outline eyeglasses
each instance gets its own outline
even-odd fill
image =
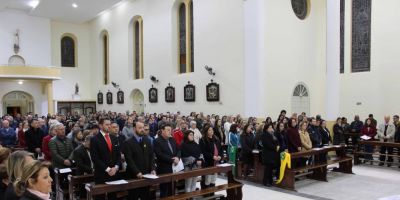
[[[144,131],[149,131],[149,129],[144,129]]]

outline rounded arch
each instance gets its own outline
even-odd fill
[[[291,104],[292,112],[295,113],[300,113],[305,112],[306,114],[310,114],[310,93],[308,88],[306,84],[302,82],[298,82],[300,83],[297,83],[292,91],[292,99]]]
[[[132,90],[130,97],[133,104],[133,110],[137,112],[135,113],[144,113],[144,96],[143,92],[139,89],[138,90],[137,88]]]
[[[77,67],[78,65],[78,39],[74,34],[70,33],[65,33],[61,35],[60,39],[61,57],[61,66],[70,67]],[[67,54],[72,51],[73,55],[73,58],[68,59],[66,56],[72,56],[70,55],[66,55],[67,52]],[[64,46],[66,45],[65,42],[70,42],[68,41],[72,41],[72,45],[69,47]]]
[[[15,90],[17,91],[11,91],[7,93],[2,97],[3,109],[3,114],[9,114],[14,115],[18,113],[21,114],[29,113],[30,112],[34,113],[34,99],[32,95],[30,93],[23,91]]]

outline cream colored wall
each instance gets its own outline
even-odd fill
[[[75,93],[75,84],[78,83],[79,86],[79,93],[81,100],[91,100],[96,98],[92,95],[92,81],[90,56],[91,49],[90,50],[89,25],[87,23],[84,24],[70,24],[71,23],[55,22],[55,21],[51,22],[51,48],[52,48],[52,65],[61,67],[61,80],[53,81],[54,97],[55,100],[63,100],[64,101],[72,100],[72,95]],[[77,67],[61,67],[61,39],[64,34],[71,34],[77,38]]]
[[[286,109],[289,114],[291,113],[291,99],[294,88],[300,82],[305,83],[309,90],[310,100],[310,111],[307,115],[325,114],[325,91],[326,69],[326,1],[314,0],[310,0],[311,9],[309,15],[305,20],[301,20],[296,17],[291,6],[291,1],[273,0],[266,0],[265,3],[265,54],[264,58],[265,68],[264,81],[265,105],[264,116],[260,117],[270,116],[274,119],[277,117],[281,109]]]
[[[194,1],[194,52],[195,72],[187,74],[178,74],[177,37],[177,14],[175,1],[145,0],[139,0],[132,2],[128,1],[110,11],[104,13],[97,18],[90,22],[90,26],[92,73],[92,82],[93,86],[91,95],[95,96],[100,89],[104,94],[110,89],[114,95],[114,103],[111,107],[106,104],[98,105],[98,110],[110,110],[121,112],[133,109],[131,93],[136,87],[144,93],[146,107],[144,112],[167,112],[165,111],[188,113],[192,111],[202,111],[206,113],[244,113],[244,87],[243,80],[244,44],[243,21],[243,1],[239,0],[210,0]],[[144,80],[132,80],[132,57],[129,53],[129,21],[136,15],[143,16]],[[125,104],[116,104],[115,98],[117,90],[110,85],[102,85],[102,66],[100,34],[103,30],[107,30],[109,35],[109,43],[110,55],[109,59],[110,71],[110,81],[117,82],[125,93]],[[221,101],[212,103],[206,101],[205,90],[206,84],[210,82],[211,78],[220,83]],[[189,81],[196,86],[196,102],[188,103],[183,101],[183,87]],[[161,81],[153,86],[158,87],[158,103],[150,104],[148,100],[148,91],[153,83],[148,79],[151,75],[156,76]],[[175,103],[165,103],[164,96],[164,89],[169,83],[176,88]],[[216,71],[216,77],[211,77],[204,68],[205,64],[211,67]]]
[[[373,113],[376,119],[381,122],[383,121],[383,116],[388,115],[399,114],[400,106],[399,86],[398,79],[400,72],[400,58],[398,48],[400,45],[400,27],[398,23],[400,19],[400,12],[397,11],[400,6],[400,1],[396,0],[376,0],[372,2],[371,58],[371,72],[351,73],[351,11],[351,1],[346,1],[345,54],[345,73],[341,75],[340,110],[341,114],[352,119],[355,113],[359,114],[362,119],[365,119],[369,113]],[[361,102],[361,105],[356,105],[357,102]]]

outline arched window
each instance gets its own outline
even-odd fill
[[[194,61],[193,56],[194,58],[193,35],[193,4],[192,0],[185,0],[178,6],[178,22],[179,22],[178,26],[179,30],[178,38],[179,44],[179,73],[186,73],[194,71]]]
[[[133,22],[133,26],[134,32],[133,30],[134,37],[133,35],[134,41],[134,79],[143,79],[144,75],[143,64],[143,21],[141,17],[137,17]]]
[[[105,85],[109,83],[109,36],[107,31],[104,31],[101,35],[102,48],[103,72],[103,84],[105,84]]]
[[[76,52],[76,40],[73,36],[69,34],[65,34],[61,39],[61,66],[64,67],[76,67],[76,57],[77,59]]]
[[[304,112],[307,114],[311,113],[310,112],[310,99],[308,90],[305,85],[306,84],[300,83],[295,88],[293,92],[292,99],[292,112],[295,113],[300,113]]]

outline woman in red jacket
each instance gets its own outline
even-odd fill
[[[18,146],[24,148],[26,148],[25,136],[25,132],[29,129],[29,125],[27,121],[24,121],[22,124],[22,128],[18,129]]]
[[[361,136],[365,136],[363,135],[370,137],[368,140],[369,141],[371,141],[375,139],[376,138],[374,138],[377,133],[376,127],[372,125],[372,121],[369,119],[368,118],[364,126],[361,131]],[[364,148],[365,148],[365,152],[370,153],[365,155],[365,158],[364,163],[366,160],[370,160],[372,164],[373,157],[372,156],[373,150],[373,146],[369,145],[365,145]]]

